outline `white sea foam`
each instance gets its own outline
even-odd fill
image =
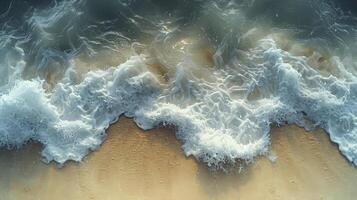
[[[75,72],[70,68],[61,82],[56,85],[52,92],[44,92],[43,82],[36,80],[27,81],[18,79],[6,89],[2,91],[0,98],[0,145],[9,147],[20,146],[31,140],[39,141],[44,147],[42,154],[47,162],[54,160],[60,164],[72,159],[78,161],[101,144],[105,137],[105,129],[122,114],[134,118],[139,127],[146,129],[169,124],[177,127],[177,136],[182,142],[186,155],[192,155],[212,166],[216,167],[227,162],[234,162],[238,159],[250,161],[256,156],[268,153],[270,141],[269,134],[271,123],[294,123],[309,129],[316,127],[322,127],[329,133],[332,140],[338,144],[341,151],[349,160],[357,164],[357,121],[356,112],[357,84],[355,76],[349,72],[339,63],[339,70],[343,78],[338,79],[333,76],[325,77],[308,65],[306,56],[294,56],[278,48],[273,38],[267,37],[259,42],[258,47],[244,53],[248,60],[243,63],[234,59],[230,64],[212,69],[203,68],[186,58],[176,67],[175,71],[167,84],[162,84],[148,68],[144,56],[135,56],[119,66],[107,70],[89,72],[79,84]],[[198,78],[197,73],[201,70],[211,73],[210,78]]]
[[[66,77],[63,82],[57,85],[52,94],[45,93],[41,81],[35,80],[31,81],[17,80],[13,87],[9,88],[8,92],[4,94],[0,97],[0,137],[1,145],[11,147],[22,145],[31,139],[40,142],[44,145],[44,149],[42,153],[46,161],[50,161],[54,160],[59,163],[63,163],[68,160],[80,161],[90,150],[94,150],[100,145],[104,138],[104,132],[111,122],[115,121],[121,114],[132,116],[139,106],[143,106],[149,102],[151,98],[155,95],[159,85],[157,81],[153,75],[147,72],[146,67],[138,56],[133,58],[118,68],[112,68],[107,71],[99,71],[88,73],[87,77],[79,84],[75,84],[72,73],[74,71],[69,70]]]
[[[162,124],[175,126],[177,138],[182,142],[186,155],[191,155],[213,167],[221,167],[226,163],[234,163],[238,160],[251,161],[258,155],[269,155],[271,124],[296,124],[308,130],[318,127],[323,128],[337,144],[347,159],[357,165],[357,73],[352,56],[321,56],[327,47],[334,45],[346,51],[350,47],[345,43],[350,35],[356,35],[353,25],[343,25],[345,17],[339,18],[340,13],[327,3],[319,6],[317,1],[310,5],[303,1],[296,3],[300,6],[296,12],[309,8],[306,18],[309,22],[296,22],[296,16],[280,17],[275,15],[266,21],[260,18],[260,7],[271,1],[252,3],[248,7],[235,1],[195,1],[199,7],[186,7],[178,17],[164,14],[166,20],[155,11],[167,9],[148,1],[145,5],[153,6],[150,12],[142,11],[134,1],[114,1],[109,5],[83,0],[69,0],[54,3],[49,9],[36,9],[23,20],[24,25],[18,28],[9,21],[1,24],[4,30],[0,31],[0,147],[17,148],[32,140],[40,142],[43,146],[42,156],[46,162],[54,161],[62,164],[69,160],[79,161],[91,151],[97,149],[106,137],[105,130],[122,115],[133,117],[138,126],[144,129],[152,129]],[[313,53],[306,53],[301,40],[294,46],[294,37],[287,37],[280,29],[269,29],[268,20],[279,21],[294,25],[291,32],[299,30],[313,34],[315,39],[305,39],[315,43],[307,46]],[[102,59],[97,59],[103,51],[107,56],[103,60],[128,50],[131,43],[134,50],[143,54],[135,55],[119,66],[84,66],[93,59],[98,65]],[[189,48],[203,42],[213,47],[213,67],[195,61]],[[105,69],[81,74],[85,69]],[[144,35],[149,42],[143,45],[139,43]],[[157,63],[163,65],[162,70],[153,70]],[[204,10],[194,18],[195,8]],[[111,59],[116,62],[125,59],[128,52],[119,59]],[[250,16],[257,16],[257,22],[250,20]],[[326,54],[340,55],[332,50]],[[136,12],[150,17],[149,21]],[[78,66],[77,58],[84,61]],[[96,6],[103,6],[104,12]],[[317,27],[312,23],[317,20]]]

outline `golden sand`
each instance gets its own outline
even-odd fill
[[[64,168],[58,169],[54,164],[48,165],[41,162],[39,152],[41,148],[37,145],[31,145],[18,152],[0,151],[0,200],[7,200],[97,200],[160,200],[181,199],[194,200],[217,199],[221,200],[240,199],[248,200],[275,199],[331,199],[335,200],[354,199],[357,195],[357,170],[341,156],[335,145],[331,144],[326,134],[321,131],[307,133],[302,129],[292,126],[272,130],[272,150],[277,157],[276,161],[272,162],[265,158],[259,159],[240,174],[232,174],[212,173],[192,158],[186,158],[180,148],[180,144],[174,136],[172,129],[158,129],[145,132],[136,127],[130,119],[122,119],[109,129],[107,139],[99,150],[93,153],[81,163],[68,163]]]

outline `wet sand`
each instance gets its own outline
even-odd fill
[[[179,143],[174,136],[173,130],[162,128],[145,132],[141,130],[129,119],[123,118],[117,123],[110,127],[107,139],[99,150],[91,154],[81,163],[68,163],[64,168],[58,169],[54,164],[48,165],[41,162],[39,153],[40,145],[30,145],[19,151],[0,151],[0,200],[7,200],[87,200],[91,199],[108,200],[116,199],[125,200],[151,200],[190,199],[194,200],[215,199],[225,200],[236,199],[275,199],[335,199],[343,200],[354,199],[357,195],[357,169],[345,160],[338,151],[336,146],[330,142],[326,134],[321,131],[307,132],[295,126],[272,129],[272,151],[277,157],[276,161],[272,162],[265,158],[261,158],[239,174],[212,173],[192,158],[186,158],[183,154]]]

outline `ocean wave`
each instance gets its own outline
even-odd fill
[[[6,13],[7,19],[0,36],[0,146],[7,148],[18,148],[31,141],[40,142],[43,146],[42,156],[46,162],[55,161],[61,165],[69,160],[79,161],[91,151],[96,150],[105,139],[106,129],[122,115],[133,118],[139,127],[145,130],[168,125],[176,127],[176,136],[183,144],[182,148],[187,156],[193,156],[214,168],[222,168],[226,163],[233,164],[240,160],[251,162],[255,158],[269,153],[270,129],[273,125],[296,124],[306,129],[323,128],[347,159],[357,165],[357,77],[353,56],[354,44],[347,43],[355,33],[354,24],[343,24],[343,19],[335,16],[343,10],[334,9],[326,2],[317,9],[317,2],[301,6],[316,10],[310,17],[324,21],[321,27],[289,20],[279,24],[273,20],[280,15],[295,15],[298,10],[288,14],[283,12],[269,17],[275,17],[269,23],[258,14],[260,3],[229,1],[196,1],[192,4],[186,2],[180,6],[176,3],[160,5],[160,1],[144,1],[150,10],[140,7],[136,1],[111,1],[101,4],[90,1],[58,1],[47,9],[32,7],[18,27],[11,17],[13,4]],[[92,11],[92,7],[101,7],[108,12]],[[328,30],[327,34],[317,34],[318,30]],[[159,10],[162,16],[154,15]],[[202,10],[195,14],[194,9]]]

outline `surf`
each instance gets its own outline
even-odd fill
[[[270,155],[270,127],[295,124],[308,130],[322,128],[338,146],[342,154],[352,163],[357,164],[356,100],[357,96],[356,68],[353,55],[354,49],[355,17],[331,1],[305,1],[298,3],[291,1],[276,3],[269,1],[211,1],[173,2],[164,4],[160,1],[106,1],[100,3],[88,0],[64,0],[42,5],[29,5],[19,22],[11,17],[20,15],[13,10],[19,4],[14,0],[1,17],[0,84],[0,146],[7,149],[19,148],[31,141],[39,142],[43,145],[42,155],[45,162],[55,161],[61,165],[70,160],[80,161],[92,151],[98,149],[106,137],[106,129],[121,116],[132,117],[139,127],[146,130],[161,126],[173,126],[187,156],[193,156],[213,168],[223,169],[226,164],[251,163],[256,157]],[[294,20],[305,8],[313,11],[301,21]],[[278,7],[293,4],[293,11],[279,11]],[[272,9],[262,12],[259,8],[273,4]]]

